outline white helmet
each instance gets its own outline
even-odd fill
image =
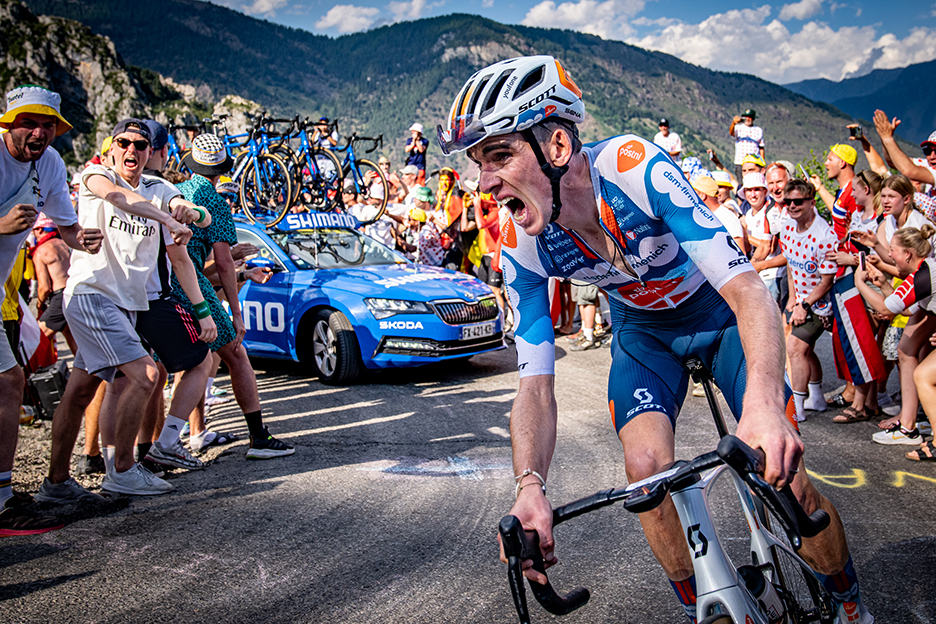
[[[447,154],[467,149],[485,138],[524,130],[550,117],[577,123],[583,121],[584,109],[581,91],[553,56],[520,57],[499,62],[477,72],[467,81],[454,102],[448,118],[447,128],[438,125],[438,141],[443,152]]]

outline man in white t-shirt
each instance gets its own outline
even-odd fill
[[[207,220],[205,211],[184,199],[176,188],[162,179],[141,175],[152,152],[150,131],[142,120],[126,119],[115,126],[110,151],[114,168],[92,165],[82,172],[78,214],[81,225],[98,227],[105,233],[101,253],[94,256],[74,254],[65,291],[65,315],[79,349],[63,398],[53,418],[50,471],[35,498],[44,502],[65,503],[86,498],[88,493],[69,478],[70,459],[85,408],[89,405],[101,381],[112,381],[118,369],[128,381],[115,409],[119,417],[113,433],[114,461],[108,480],[137,494],[162,494],[173,488],[134,461],[133,450],[147,402],[155,387],[157,371],[153,361],[141,343],[134,326],[136,313],[148,309],[146,284],[157,263],[160,236],[164,230],[179,246],[189,240],[192,231],[184,224]],[[212,341],[218,333],[209,311],[204,315],[199,313],[199,299],[195,303],[201,340]]]
[[[736,178],[741,179],[743,175],[740,165],[746,155],[759,155],[762,160],[766,162],[764,135],[763,131],[760,127],[753,125],[756,114],[753,109],[747,109],[743,114],[734,117],[729,128],[729,135],[735,139],[735,156],[734,161]]]
[[[743,178],[743,185],[746,191],[746,197],[751,209],[745,217],[748,240],[754,249],[751,262],[770,291],[774,299],[781,308],[786,305],[787,286],[785,268],[786,262],[784,257],[780,252],[777,238],[781,229],[780,211],[777,207],[768,205],[768,195],[766,179],[763,173],[748,173]]]
[[[827,259],[827,254],[835,249],[838,240],[829,224],[817,215],[815,208],[815,191],[813,185],[798,179],[788,183],[784,189],[784,198],[790,218],[786,223],[780,236],[780,246],[786,259],[792,288],[786,310],[786,317],[793,330],[787,337],[786,344],[790,365],[790,380],[793,391],[797,422],[805,420],[804,404],[809,394],[810,373],[814,369],[810,360],[814,359],[814,345],[825,329],[831,329],[832,313],[830,293],[837,268],[836,263]]]
[[[339,136],[336,130],[329,133],[330,120],[326,117],[321,117],[315,125],[313,133],[310,139],[310,143],[315,147],[326,149],[333,149],[338,145]]]
[[[3,130],[0,142],[0,279],[6,280],[39,212],[44,212],[58,227],[62,239],[73,249],[92,254],[99,252],[102,239],[100,230],[84,229],[79,225],[70,198],[64,161],[50,145],[53,139],[69,131],[72,127],[60,114],[61,96],[33,84],[14,88],[6,95],[6,110],[0,121]],[[60,528],[65,524],[55,518],[37,516],[16,503],[24,501],[12,494],[12,471],[18,435],[20,405],[25,383],[23,371],[16,362],[13,347],[5,340],[0,340],[0,436],[0,531],[5,535],[21,535],[42,533]]]
[[[675,162],[679,162],[682,148],[681,139],[677,133],[670,131],[670,126],[669,122],[666,118],[662,118],[659,123],[659,131],[654,137],[653,142],[661,147],[668,152]]]

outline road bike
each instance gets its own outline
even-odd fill
[[[571,519],[620,501],[629,512],[644,513],[661,505],[669,493],[673,500],[692,556],[697,588],[697,617],[700,624],[834,624],[838,617],[837,606],[807,563],[797,553],[804,537],[813,537],[827,527],[831,519],[823,509],[807,516],[788,486],[778,492],[762,478],[764,455],[729,434],[714,392],[710,375],[697,359],[686,364],[695,381],[702,383],[721,439],[716,450],[699,456],[690,461],[677,461],[671,468],[622,489],[605,490],[553,510],[553,527]],[[721,545],[708,502],[709,491],[716,479],[726,472],[731,476],[750,530],[751,564],[735,566]],[[546,574],[536,531],[525,531],[516,517],[508,514],[498,525],[508,562],[508,582],[521,624],[530,623],[522,572],[522,560],[532,560],[534,570]],[[579,588],[560,596],[547,580],[547,584],[529,583],[536,600],[550,613],[562,616],[584,605],[591,597],[587,588]]]
[[[383,146],[383,134],[376,137],[362,137],[354,133],[350,137],[345,137],[346,145],[334,151],[345,152],[345,156],[341,163],[343,189],[349,187],[353,188],[359,202],[365,204],[369,204],[369,200],[372,196],[382,198],[378,204],[370,204],[373,209],[367,217],[363,219],[356,215],[362,225],[367,225],[375,222],[385,213],[389,197],[389,183],[380,168],[370,160],[358,157],[354,150],[356,144],[362,142],[372,142],[372,146],[364,152],[371,153]],[[342,212],[348,212],[349,206],[345,206],[342,199],[341,208]],[[377,192],[379,188],[382,192],[382,196]],[[337,130],[337,119],[334,126]]]

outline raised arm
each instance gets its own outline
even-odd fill
[[[177,244],[185,244],[191,237],[191,230],[185,225],[173,218],[171,214],[164,212],[135,192],[118,186],[105,176],[101,175],[91,175],[87,178],[85,183],[88,189],[97,196],[129,214],[149,219],[166,226]]]
[[[896,129],[901,123],[896,117],[890,120],[882,110],[876,110],[874,114],[875,127],[892,162],[898,171],[912,180],[927,184],[936,184],[933,174],[928,168],[916,165],[900,148],[897,143],[894,134]]]

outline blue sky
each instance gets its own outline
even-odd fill
[[[252,16],[330,36],[363,31],[399,21],[438,16],[456,12],[477,14],[503,23],[556,28],[567,28],[670,53],[687,61],[713,69],[750,73],[781,84],[812,78],[839,80],[880,68],[894,68],[936,59],[936,2],[929,0],[850,1],[819,0],[737,3],[715,0],[695,2],[676,0],[212,0]]]

